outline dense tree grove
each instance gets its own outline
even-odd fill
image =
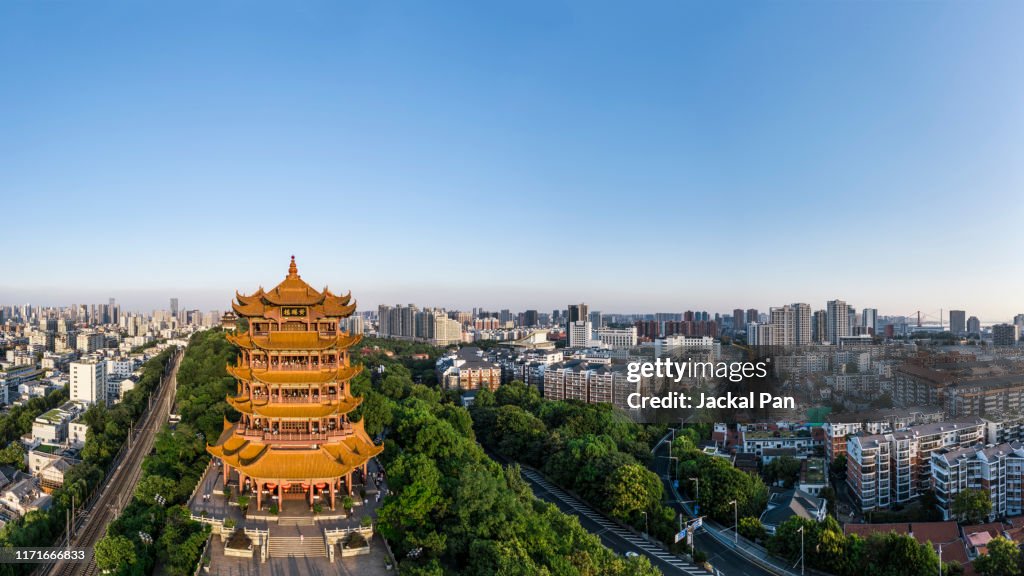
[[[834,518],[830,516],[821,523],[795,516],[778,527],[775,535],[768,540],[768,548],[774,554],[795,563],[800,559],[801,539],[800,529],[803,528],[803,544],[806,566],[840,576],[861,576],[867,566],[871,567],[871,574],[879,576],[929,576],[939,573],[939,557],[931,545],[918,543],[912,536],[896,533],[874,534],[866,539],[856,535],[844,535],[842,528]],[[958,564],[944,564],[942,573],[946,575],[958,574],[962,571]]]
[[[664,494],[661,479],[646,467],[651,457],[650,445],[663,433],[663,429],[638,425],[609,405],[544,400],[536,389],[517,381],[501,386],[494,394],[482,390],[471,407],[476,433],[483,444],[504,457],[541,469],[555,482],[574,491],[585,500],[615,518],[670,543],[678,527],[675,512],[663,504]]]
[[[151,573],[156,565],[172,576],[186,576],[193,573],[208,535],[208,527],[191,520],[187,501],[210,459],[205,447],[207,440],[215,438],[222,431],[224,415],[231,409],[224,398],[235,391],[235,380],[226,373],[225,366],[236,357],[237,352],[219,329],[193,334],[178,370],[176,408],[183,418],[174,426],[165,425],[157,434],[153,452],[143,460],[143,472],[130,504],[110,526],[102,542],[111,549],[113,558],[121,559],[112,567],[115,574],[136,576]],[[153,544],[141,542],[140,532],[151,535]],[[124,554],[124,540],[132,544],[132,554]],[[230,420],[238,419],[231,410]],[[107,540],[118,544],[106,544]]]
[[[148,397],[158,384],[173,350],[167,349],[145,363],[139,381],[134,389],[126,392],[122,401],[111,407],[96,404],[86,411],[84,418],[89,427],[86,442],[81,454],[82,462],[71,468],[65,476],[64,485],[53,492],[51,508],[33,511],[6,525],[0,532],[0,546],[23,547],[52,546],[65,527],[65,512],[70,509],[73,499],[78,507],[91,495],[106,476],[106,471],[126,440],[131,423],[137,420],[147,406]],[[5,418],[0,418],[0,439],[6,444],[31,430],[31,423],[35,416],[68,400],[66,390],[52,393],[45,399],[32,399],[23,406],[13,408]],[[34,567],[30,564],[0,564],[0,576],[30,573]]]
[[[45,412],[62,404],[68,400],[68,394],[66,388],[50,392],[45,398],[33,398],[21,405],[11,407],[0,419],[0,445],[8,446],[13,442],[18,441],[22,435],[26,434],[32,430],[32,423],[36,417]]]
[[[758,517],[765,508],[768,498],[768,489],[760,477],[735,468],[728,459],[708,455],[697,449],[689,438],[678,434],[672,446],[672,453],[679,461],[678,477],[690,486],[691,494],[699,493],[700,512],[727,526],[733,526],[737,517]]]
[[[423,575],[460,574],[557,575],[654,575],[658,573],[645,558],[622,559],[601,544],[598,538],[585,531],[575,518],[534,497],[514,466],[504,468],[490,459],[475,440],[473,422],[468,412],[434,389],[413,382],[414,374],[405,363],[413,361],[399,353],[388,355],[381,350],[392,346],[400,351],[407,343],[380,341],[380,348],[358,356],[369,369],[353,381],[353,391],[365,397],[357,417],[367,418],[367,430],[386,434],[386,449],[382,457],[392,494],[379,509],[379,528],[392,545],[404,574]],[[503,425],[536,433],[548,427],[530,412],[509,410],[500,415]],[[566,413],[556,419],[571,420]]]

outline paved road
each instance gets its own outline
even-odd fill
[[[723,576],[774,576],[783,572],[771,572],[754,563],[731,546],[723,543],[705,530],[700,530],[694,536],[694,544],[697,549],[704,551],[713,567]],[[653,469],[662,479],[665,489],[665,494],[669,496],[670,501],[666,503],[679,513],[684,513],[689,518],[686,508],[672,497],[673,491],[668,476],[670,460],[666,457],[669,453],[669,442],[663,442],[657,446],[653,453]],[[731,529],[724,532],[731,533]]]
[[[549,482],[539,473],[524,468],[520,472],[537,497],[555,504],[564,512],[578,517],[581,524],[585,529],[599,536],[604,545],[621,555],[629,551],[648,556],[653,565],[664,573],[670,575],[707,576],[708,572],[666,551],[659,546],[619,526],[585,503],[558,487]]]
[[[157,397],[153,399],[152,405],[129,440],[129,447],[114,470],[103,482],[99,496],[89,510],[82,513],[71,547],[94,549],[95,544],[105,535],[107,527],[130,501],[141,474],[141,462],[153,448],[156,433],[168,419],[176,385],[176,375],[183,351],[179,349],[171,359],[164,376],[156,391]],[[92,576],[98,573],[94,555],[88,563],[74,563],[62,562],[39,568],[39,574],[46,576]]]

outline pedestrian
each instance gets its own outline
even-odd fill
[[[304,534],[300,533],[300,543],[304,542]]]

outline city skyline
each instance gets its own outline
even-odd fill
[[[226,308],[231,296],[222,287],[271,283],[291,252],[307,271],[338,289],[374,298],[361,305],[417,301],[444,306],[555,307],[584,298],[605,310],[709,309],[823,302],[837,297],[894,314],[953,307],[993,321],[1024,309],[1016,288],[1023,280],[1012,235],[1022,217],[1024,79],[1018,74],[1024,40],[1016,30],[1024,5],[1010,2],[901,4],[780,2],[736,11],[724,5],[659,3],[635,10],[588,4],[457,5],[442,11],[424,6],[252,6],[242,14],[230,4],[201,4],[203,18],[176,7],[14,3],[0,6],[0,61],[11,89],[0,92],[0,194],[5,200],[6,273],[0,276],[0,302],[104,300],[110,296],[137,307],[159,306],[172,295],[203,308]]]
[[[478,309],[482,312],[497,313],[507,309],[514,314],[532,310],[545,315],[555,310],[563,312],[575,304],[582,303],[593,311],[606,315],[653,315],[661,313],[682,314],[688,311],[697,312],[706,312],[712,315],[730,316],[734,309],[715,309],[692,305],[670,308],[645,310],[637,309],[603,309],[588,299],[576,299],[560,305],[556,304],[547,307],[532,305],[517,307],[501,304],[492,306],[472,305],[443,305],[414,298],[389,302],[378,302],[371,305],[359,305],[356,299],[358,313],[376,312],[379,306],[404,306],[412,304],[420,308],[442,308],[446,310],[467,312]],[[27,305],[49,308],[66,308],[72,305],[87,306],[116,303],[122,312],[139,313],[143,314],[160,311],[169,312],[171,300],[177,300],[180,312],[198,310],[204,313],[211,311],[225,312],[230,309],[231,300],[224,306],[202,306],[190,305],[188,300],[177,297],[164,298],[165,304],[137,307],[127,306],[119,298],[109,297],[97,301],[79,300],[71,302],[0,302],[0,307],[11,306],[17,307]],[[921,310],[921,324],[934,325],[940,322],[945,326],[950,326],[950,312],[966,312],[966,318],[977,317],[984,326],[1002,323],[1012,323],[1015,316],[1024,312],[1013,313],[1006,318],[987,318],[978,316],[970,310],[944,308],[940,310],[929,311]],[[818,306],[813,303],[795,300],[791,302],[749,307],[745,303],[742,308],[746,313],[751,309],[770,319],[770,311],[796,304],[808,304],[811,311],[826,311],[828,302]],[[876,309],[876,318],[904,317],[916,320],[916,313],[892,313]],[[855,310],[859,319],[865,308],[875,309],[871,306],[856,306],[852,301],[844,302]]]

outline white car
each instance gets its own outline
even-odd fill
[[[639,554],[633,551],[628,551],[623,555],[627,558],[634,558],[639,557]]]

